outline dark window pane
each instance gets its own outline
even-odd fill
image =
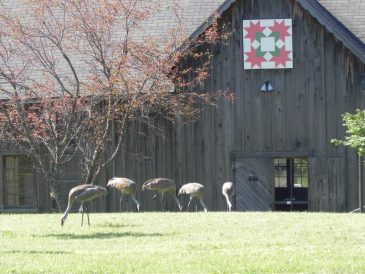
[[[287,163],[285,158],[274,158],[274,173],[275,187],[287,187]]]
[[[30,159],[24,156],[5,156],[3,159],[3,171],[4,189],[4,200],[6,208],[33,208],[33,200],[35,196],[34,181],[33,177],[32,164]]]
[[[294,159],[294,187],[297,187],[308,188],[308,164],[307,159]]]

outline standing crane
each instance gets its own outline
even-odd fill
[[[190,194],[190,199],[188,203],[187,210],[188,212],[191,201],[195,198],[199,199],[200,202],[206,213],[208,210],[203,200],[205,195],[205,187],[202,185],[198,183],[193,183],[195,182],[191,183],[188,183],[182,186],[179,191],[179,195],[184,194]]]
[[[235,195],[235,187],[234,183],[230,182],[225,182],[222,186],[222,194],[225,196],[227,204],[227,211],[232,211],[233,203],[233,198]]]
[[[68,198],[68,205],[66,210],[61,218],[61,226],[63,226],[67,218],[68,214],[71,209],[74,202],[76,201],[80,201],[81,203],[81,207],[84,208],[83,204],[89,202],[92,200],[100,197],[105,196],[108,194],[107,190],[103,187],[95,185],[88,184],[84,184],[75,187],[70,190]],[[89,226],[90,226],[89,215],[89,211],[87,207],[86,209],[88,221]],[[83,224],[83,220],[84,210],[82,210],[82,218],[81,227]]]
[[[127,196],[125,201],[126,207],[127,212],[128,210],[128,197],[130,197],[136,205],[139,212],[141,203],[136,199],[136,183],[133,181],[129,179],[125,178],[114,177],[108,181],[107,187],[112,187],[120,191],[121,191],[120,204],[120,211],[122,208],[122,203],[123,195]]]
[[[181,203],[176,196],[176,185],[174,181],[169,179],[163,178],[154,178],[156,179],[151,179],[145,182],[142,187],[142,191],[147,190],[155,191],[161,193],[161,204],[163,208],[165,208],[163,202],[164,194],[170,194],[177,204],[179,208],[180,212],[181,211],[183,207]],[[156,193],[152,199],[156,199],[157,195],[157,193]]]

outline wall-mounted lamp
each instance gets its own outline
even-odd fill
[[[270,81],[265,81],[265,83],[263,83],[260,89],[261,91],[266,92],[270,92],[274,90],[274,88]]]

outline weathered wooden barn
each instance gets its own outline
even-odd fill
[[[201,24],[214,8],[232,33],[227,43],[215,46],[211,75],[205,82],[205,89],[212,91],[229,90],[235,93],[235,103],[221,101],[218,108],[209,107],[204,110],[200,119],[190,124],[160,122],[165,128],[164,136],[158,135],[141,125],[137,125],[129,132],[125,149],[99,178],[99,185],[105,185],[108,179],[114,176],[131,178],[140,186],[148,179],[156,177],[167,177],[175,180],[179,186],[187,182],[195,181],[204,184],[207,189],[206,202],[210,210],[225,210],[225,203],[221,191],[222,182],[233,181],[236,187],[236,211],[262,210],[350,211],[358,207],[358,188],[357,157],[355,152],[346,148],[333,146],[329,141],[333,138],[342,138],[345,132],[341,117],[344,112],[352,112],[357,108],[365,108],[365,4],[360,0],[232,0],[208,1],[180,0],[186,12],[183,18],[189,25],[193,38],[203,33],[207,24]],[[50,211],[53,203],[48,191],[25,157],[3,151],[0,160],[0,211],[19,210]],[[66,191],[80,182],[77,164],[71,162],[60,179],[64,182]],[[117,211],[119,203],[119,193],[111,192],[106,199],[95,202],[95,209],[106,211]],[[152,200],[152,193],[143,193],[139,188],[137,195],[141,202],[143,210],[159,210],[159,202]],[[154,22],[156,30],[168,22],[167,15]],[[251,37],[249,26],[256,29]],[[281,25],[276,29],[272,28],[272,24]],[[256,58],[252,57],[251,53],[257,53]],[[282,38],[282,34],[292,39]]]

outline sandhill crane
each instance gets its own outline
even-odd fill
[[[222,186],[222,194],[225,196],[227,204],[227,211],[232,211],[233,203],[233,198],[235,194],[235,187],[234,183],[230,182],[225,182]]]
[[[193,183],[188,183],[182,186],[179,191],[179,195],[184,194],[190,194],[190,199],[188,203],[187,210],[188,212],[190,204],[193,198],[195,198],[199,199],[200,202],[203,207],[205,212],[209,211],[208,210],[203,200],[205,195],[205,187],[202,185],[198,183]]]
[[[182,206],[181,202],[177,199],[176,194],[176,185],[174,181],[169,179],[163,178],[154,178],[156,179],[151,179],[147,181],[143,184],[142,189],[143,191],[146,190],[156,191],[161,193],[161,204],[164,208],[163,202],[163,198],[165,193],[170,194],[177,204],[181,212]],[[154,199],[157,197],[157,193],[153,198]]]
[[[68,205],[66,210],[61,218],[61,226],[63,226],[65,222],[69,212],[71,209],[74,202],[75,201],[80,201],[81,203],[81,207],[84,208],[83,205],[86,202],[88,202],[94,199],[102,196],[106,196],[108,194],[107,190],[103,187],[95,185],[85,184],[74,187],[70,190],[68,200]],[[88,209],[86,209],[87,213],[88,221],[89,226],[90,226]],[[83,220],[84,210],[82,210],[82,220],[81,225],[83,225]]]
[[[127,195],[125,196],[130,197],[136,205],[139,212],[141,203],[135,198],[136,192],[136,183],[129,179],[125,178],[114,177],[108,181],[107,187],[112,187],[117,189],[117,190],[121,191],[120,204],[120,209],[122,209],[122,203],[123,195]],[[126,198],[126,206],[127,212],[128,210],[128,202]]]

